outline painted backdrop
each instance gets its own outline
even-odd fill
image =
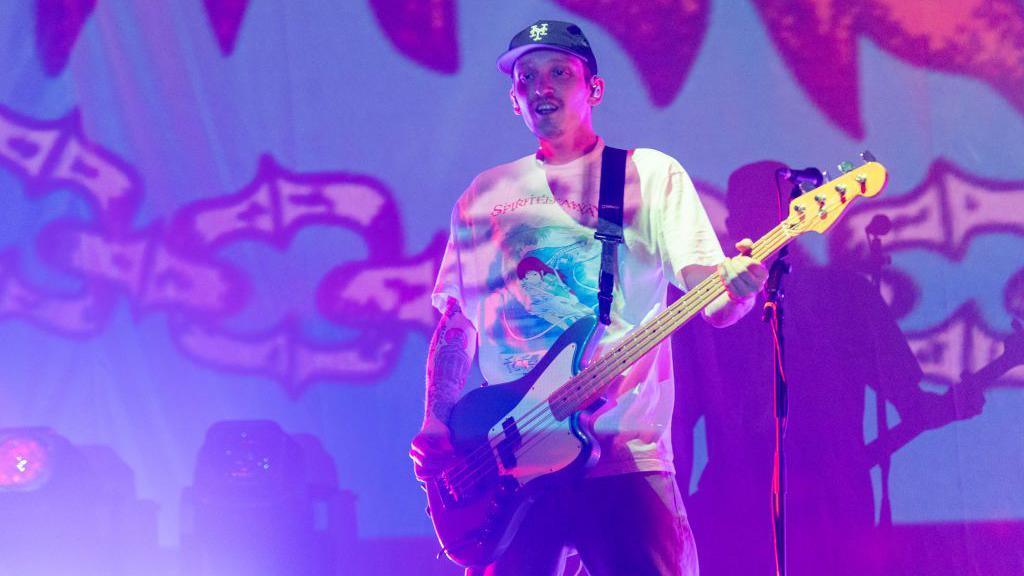
[[[436,317],[428,302],[452,203],[478,171],[529,153],[534,143],[507,101],[508,80],[493,65],[512,34],[540,17],[580,22],[594,45],[608,89],[595,121],[606,140],[618,146],[658,148],[678,158],[692,175],[724,243],[767,229],[777,219],[775,169],[783,164],[831,168],[868,147],[891,172],[886,194],[857,206],[827,238],[802,239],[792,253],[784,323],[794,392],[789,434],[791,574],[1020,574],[1024,569],[1024,401],[1020,335],[1010,325],[1024,314],[1024,6],[1022,0],[716,0],[630,2],[401,0],[275,2],[271,0],[28,0],[0,4],[0,509],[20,522],[0,536],[5,573],[187,573],[287,573],[273,563],[305,545],[306,574],[456,573],[437,551],[406,453],[421,416],[424,351]],[[771,342],[756,313],[735,329],[717,332],[696,324],[675,338],[679,396],[674,433],[678,471],[707,574],[770,574]]]

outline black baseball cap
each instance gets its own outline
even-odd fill
[[[516,34],[511,40],[507,51],[500,56],[497,61],[498,70],[510,75],[513,70],[514,62],[524,54],[530,51],[540,49],[550,49],[559,50],[579,57],[588,65],[590,73],[594,74],[598,72],[596,59],[589,42],[579,27],[573,23],[551,20],[540,20]]]

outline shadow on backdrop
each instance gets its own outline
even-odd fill
[[[790,250],[791,273],[784,278],[785,295],[783,329],[790,394],[790,409],[786,443],[788,474],[787,516],[789,572],[792,576],[887,574],[889,547],[875,544],[877,524],[891,524],[884,484],[880,509],[876,509],[870,469],[887,466],[888,452],[867,449],[865,437],[877,431],[865,427],[865,406],[892,404],[900,421],[917,433],[978,414],[984,401],[980,393],[935,395],[919,388],[922,371],[879,291],[863,276],[844,267],[841,256],[828,266],[817,265],[797,242]],[[680,391],[674,442],[681,479],[692,466],[693,428],[703,417],[707,446],[707,463],[687,506],[700,548],[702,575],[774,574],[770,500],[774,430],[772,406],[772,344],[768,326],[761,320],[760,305],[734,327],[718,330],[693,322],[675,337],[676,366]],[[766,161],[743,166],[730,176],[727,196],[729,244],[743,237],[759,238],[782,219],[773,183],[779,163]],[[916,574],[946,574],[918,570]]]

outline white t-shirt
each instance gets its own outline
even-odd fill
[[[478,332],[478,360],[483,377],[491,384],[516,380],[528,372],[569,325],[586,315],[596,315],[601,243],[594,238],[598,209],[600,167],[604,144],[601,140],[590,153],[565,165],[547,165],[531,155],[481,173],[458,200],[452,214],[451,233],[433,294],[433,304],[443,311],[448,297],[454,298]],[[689,264],[718,265],[725,257],[689,176],[675,159],[653,149],[635,149],[627,162],[623,225],[625,243],[619,247],[610,324],[602,336],[596,353],[612,347],[632,330],[665,309],[667,281],[683,288],[677,273]],[[609,402],[599,410],[595,425],[602,456],[588,474],[594,476],[640,471],[673,471],[670,427],[674,394],[670,345],[667,339],[627,371],[618,388],[608,392]]]

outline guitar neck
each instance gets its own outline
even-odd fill
[[[554,415],[561,420],[590,405],[600,397],[615,378],[653,349],[673,332],[688,321],[726,291],[720,274],[716,271],[702,281],[652,320],[632,332],[620,343],[603,356],[593,362],[550,396],[549,402]],[[784,221],[754,243],[750,256],[757,262],[762,262],[791,241],[795,236],[792,223]]]

